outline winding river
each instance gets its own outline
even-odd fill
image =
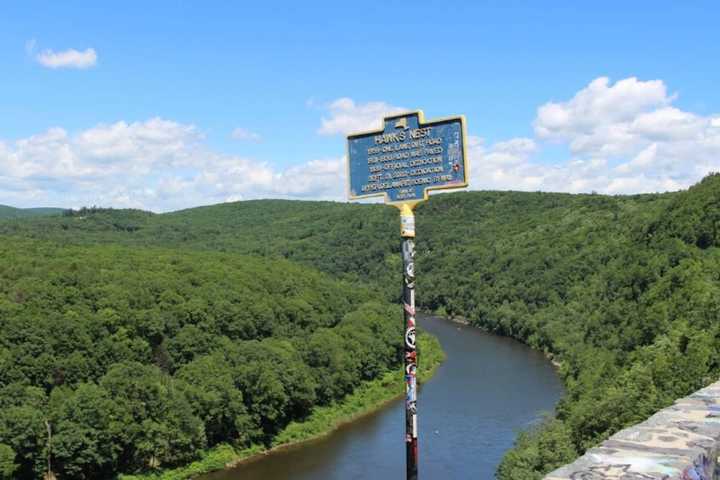
[[[538,421],[544,412],[551,412],[562,393],[562,386],[554,368],[544,356],[513,340],[484,333],[471,327],[459,325],[437,317],[421,317],[419,321],[420,326],[438,337],[447,355],[447,360],[441,365],[433,378],[420,389],[418,400],[420,462],[419,475],[422,479],[459,480],[472,479],[491,480],[502,456],[512,445],[517,432]],[[404,411],[402,400],[398,399],[379,411],[342,427],[327,437],[278,451],[235,468],[202,476],[201,480],[396,480],[405,478]]]

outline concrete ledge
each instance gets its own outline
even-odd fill
[[[720,382],[717,382],[687,397],[676,401],[674,405],[660,411],[642,423],[618,432],[598,447],[591,449],[573,463],[565,466],[547,475],[544,480],[720,480],[720,466],[717,461],[720,450]]]

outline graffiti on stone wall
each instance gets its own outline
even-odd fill
[[[720,382],[716,382],[688,397],[679,400],[672,406],[662,410],[640,424],[618,432],[596,448],[591,449],[573,463],[560,468],[546,476],[544,480],[720,480],[720,468],[717,463],[720,452]]]
[[[625,465],[620,464],[616,465],[596,465],[584,470],[572,473],[569,478],[572,480],[605,480],[609,479],[618,480],[657,480],[662,477],[651,476],[636,472],[630,471],[631,465]],[[664,476],[662,480],[669,480],[670,476]]]

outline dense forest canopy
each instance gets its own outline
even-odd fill
[[[636,422],[717,377],[720,348],[720,175],[711,175],[687,191],[662,194],[619,196],[508,192],[468,192],[436,195],[417,209],[417,240],[418,302],[424,309],[466,318],[479,327],[516,338],[559,358],[567,392],[554,417],[521,437],[498,469],[502,480],[531,480],[575,457],[619,429]],[[355,286],[366,285],[388,301],[397,299],[400,269],[397,210],[385,206],[267,200],[224,204],[159,215],[138,211],[92,209],[67,213],[64,217],[0,221],[1,235],[50,241],[65,248],[89,248],[92,244],[174,248],[199,252],[217,251],[287,259],[322,271]],[[168,367],[172,368],[177,358],[168,353]]]
[[[0,478],[40,478],[45,471],[49,426],[52,436],[52,468],[60,478],[89,479],[111,478],[117,472],[141,471],[150,467],[178,465],[193,459],[202,448],[229,441],[241,448],[253,444],[269,444],[277,432],[291,421],[306,417],[314,405],[327,405],[353,391],[356,385],[399,366],[402,355],[402,324],[399,309],[376,301],[367,289],[328,278],[325,274],[282,260],[259,259],[231,254],[103,245],[70,247],[44,241],[4,237],[0,245]]]

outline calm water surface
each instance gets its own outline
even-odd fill
[[[418,413],[420,458],[419,475],[420,479],[459,480],[491,480],[502,456],[511,446],[518,431],[539,420],[543,412],[551,412],[562,392],[562,387],[553,367],[542,355],[515,341],[483,333],[473,328],[459,325],[434,317],[419,318],[420,326],[438,337],[447,355],[447,359],[431,380],[420,389],[418,400]],[[203,476],[201,480],[367,480],[400,480],[405,478],[404,409],[402,400],[397,400],[378,412],[343,427],[326,438],[277,452],[236,468]]]

